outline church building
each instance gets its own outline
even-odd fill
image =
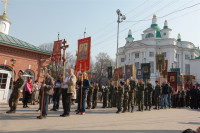
[[[119,48],[118,60],[118,64],[122,66],[122,67],[129,64],[133,64],[137,67],[135,68],[137,69],[141,67],[141,63],[150,63],[151,65],[151,83],[155,84],[155,80],[159,77],[159,73],[156,69],[156,54],[164,54],[165,58],[165,60],[168,60],[168,70],[169,72],[172,67],[175,68],[180,68],[180,73],[184,75],[195,75],[197,78],[199,83],[200,79],[200,72],[198,68],[199,65],[200,67],[200,50],[191,42],[187,41],[183,41],[181,38],[181,34],[178,34],[178,35],[177,39],[171,37],[171,34],[172,30],[168,24],[167,20],[164,21],[164,25],[163,28],[160,28],[157,22],[157,18],[155,14],[153,16],[152,23],[149,28],[143,31],[142,38],[141,40],[134,41],[134,39],[132,35],[131,29],[129,29],[128,36],[126,39],[126,43],[123,47]]]
[[[9,35],[9,30],[11,23],[11,22],[6,15],[6,9],[1,17],[0,15],[0,102],[8,102],[10,95],[12,91],[11,84],[12,86],[12,78],[13,76],[16,81],[18,77],[17,74],[19,70],[23,70],[25,72],[23,76],[24,78],[25,83],[24,84],[27,82],[27,78],[32,78],[34,83],[35,80],[37,80],[40,82],[44,81],[43,80],[43,74],[42,72],[44,67],[47,67],[49,64],[51,53],[48,51],[43,50],[35,46],[16,38]]]

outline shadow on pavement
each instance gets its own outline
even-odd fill
[[[32,133],[36,132],[47,133],[67,133],[65,132],[70,133],[180,133],[183,131],[177,130],[39,130],[35,131],[21,131],[17,132],[19,131],[9,132],[1,132],[4,133]]]
[[[200,122],[178,122],[181,124],[189,124],[196,125],[200,125]]]

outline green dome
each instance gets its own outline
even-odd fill
[[[132,38],[132,35],[128,35],[129,38]]]
[[[182,39],[177,39],[178,42],[182,41],[180,40]]]
[[[160,26],[159,28],[158,24],[153,24],[152,23],[151,28],[156,30],[159,31],[160,31]]]
[[[164,26],[164,29],[168,29],[168,26]]]

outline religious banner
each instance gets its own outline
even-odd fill
[[[195,85],[196,80],[195,82],[196,77],[193,75],[184,75],[183,78],[184,78],[183,83],[184,81],[184,88],[187,89],[191,89],[193,85]]]
[[[142,69],[137,69],[136,74],[136,79],[140,80],[141,79],[143,78],[143,74]]]
[[[92,73],[91,76],[91,82],[93,82],[93,83],[97,81],[96,77],[97,79],[97,74],[96,73]]]
[[[123,73],[123,67],[119,67],[118,70],[119,75],[119,79],[123,79],[124,74]]]
[[[180,83],[180,68],[174,68],[172,69],[171,67],[171,72],[177,72],[178,76],[177,74],[178,78],[178,86],[182,85]]]
[[[157,54],[156,57],[156,69],[159,70],[160,73],[164,68],[165,60],[164,54]]]
[[[133,65],[125,65],[125,79],[128,79],[132,77],[133,71]]]
[[[52,51],[51,61],[51,65],[55,60],[55,65],[58,65],[56,64],[61,63],[61,54],[62,40],[57,40],[59,41],[54,41],[53,52]]]
[[[178,76],[177,72],[168,72],[168,81],[170,84],[170,86],[174,89],[172,90],[177,90],[178,80]]]
[[[77,71],[80,70],[82,72],[91,70],[90,69],[90,55],[91,41],[91,37],[87,37],[89,38],[86,38],[78,40],[78,48],[77,61],[77,65],[76,67]]]
[[[116,69],[114,69],[114,77],[115,81],[118,81],[119,77],[118,68]]]
[[[161,75],[163,75],[164,78],[167,78],[168,70],[168,60],[165,60],[164,66],[164,70],[162,70]]]
[[[108,83],[107,82],[106,76],[101,76],[101,85],[104,86]]]
[[[112,77],[112,66],[108,67],[108,79],[111,79]]]
[[[151,65],[150,67],[150,63],[143,63],[142,62],[141,67],[143,74],[143,79],[150,79],[150,73],[151,75],[150,69]]]

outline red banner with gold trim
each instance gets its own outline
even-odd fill
[[[58,65],[56,64],[61,63],[61,54],[62,40],[57,40],[59,41],[54,41],[54,45],[52,54],[51,59],[51,65],[55,60],[55,65]]]
[[[90,55],[91,41],[91,37],[87,37],[89,38],[86,38],[78,40],[78,51],[77,60],[76,71],[80,71],[82,72],[91,70],[90,69]]]

